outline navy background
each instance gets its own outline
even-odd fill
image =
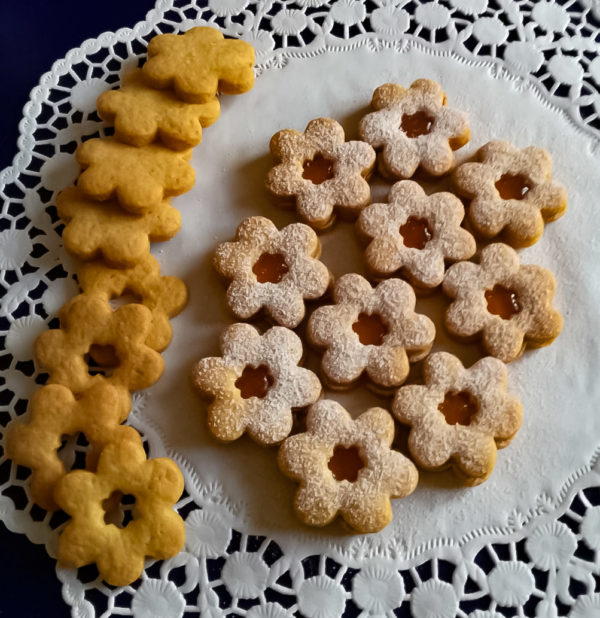
[[[114,31],[122,27],[130,27],[142,20],[154,4],[154,0],[102,0],[96,3],[78,0],[3,0],[0,4],[0,59],[2,91],[0,98],[0,170],[10,165],[17,151],[18,124],[22,117],[22,110],[29,97],[29,92],[37,85],[42,74],[49,71],[54,61],[65,56],[67,52],[89,38],[94,38],[106,31]],[[50,559],[43,547],[29,542],[25,536],[12,533],[0,522],[0,618],[63,618],[70,615],[70,611],[62,599],[59,582],[56,577],[54,560]]]

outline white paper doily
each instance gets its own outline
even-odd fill
[[[78,171],[71,154],[82,139],[105,131],[94,112],[96,96],[137,63],[151,35],[208,22],[255,45],[260,73],[255,88],[244,96],[224,99],[221,119],[207,131],[193,158],[198,180],[192,192],[173,201],[182,212],[183,228],[176,238],[153,249],[165,273],[181,276],[190,288],[190,305],[174,322],[174,339],[165,355],[167,371],[159,383],[137,396],[130,422],[144,433],[151,456],[172,455],[185,471],[186,492],[178,507],[187,524],[186,551],[168,562],[150,564],[139,582],[120,590],[102,585],[93,566],[75,571],[58,569],[65,598],[76,616],[283,616],[400,615],[485,618],[521,616],[590,618],[600,611],[600,418],[597,414],[599,353],[594,338],[599,326],[600,287],[597,276],[600,236],[594,228],[600,120],[599,4],[596,0],[558,3],[467,0],[444,2],[258,2],[223,0],[208,3],[162,2],[139,25],[89,41],[56,63],[33,92],[21,126],[20,153],[0,177],[3,206],[0,230],[1,305],[0,322],[4,340],[0,427],[22,413],[39,377],[30,352],[35,336],[50,325],[59,306],[76,292],[72,266],[60,243],[60,225],[52,205],[56,192],[73,181]],[[489,139],[503,137],[520,145],[537,144],[552,151],[556,177],[570,188],[568,215],[548,227],[540,243],[522,253],[523,262],[543,264],[555,272],[560,285],[556,303],[565,316],[565,330],[551,347],[531,354],[510,366],[510,386],[524,402],[525,425],[508,449],[500,452],[493,478],[479,489],[459,490],[443,478],[425,474],[416,494],[394,504],[394,522],[380,534],[351,538],[337,525],[318,532],[300,527],[290,512],[293,486],[277,473],[274,450],[261,449],[247,440],[220,447],[206,435],[203,403],[193,394],[188,377],[193,360],[217,353],[218,333],[230,320],[225,309],[224,290],[209,266],[216,244],[231,237],[239,220],[252,214],[265,214],[281,225],[294,220],[294,215],[274,209],[261,189],[269,165],[268,140],[279,128],[303,128],[309,119],[325,114],[341,121],[351,138],[376,86],[388,80],[408,84],[418,76],[442,82],[451,104],[470,113],[473,138],[461,158]],[[30,505],[24,470],[0,457],[0,514],[8,527],[53,550],[62,519]],[[323,258],[336,275],[363,268],[351,225],[341,224],[323,238]],[[377,399],[349,392],[340,398],[355,413]],[[435,299],[419,303],[441,323]],[[475,360],[473,348],[457,347],[465,360]],[[451,346],[441,331],[437,339],[442,348]]]

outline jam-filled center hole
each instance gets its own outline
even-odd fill
[[[288,266],[283,255],[279,253],[263,253],[255,263],[252,269],[259,283],[279,283],[288,272],[289,270]]]
[[[241,376],[236,380],[235,385],[240,391],[242,398],[247,399],[253,397],[264,398],[274,383],[274,379],[269,370],[268,366],[262,364],[256,367],[248,364],[244,369]]]
[[[522,308],[519,302],[518,296],[515,291],[497,283],[491,290],[485,290],[485,298],[487,302],[487,308],[490,313],[497,315],[506,320],[510,319],[521,311]]]
[[[438,405],[438,409],[444,416],[447,424],[452,425],[460,424],[465,426],[469,425],[472,419],[478,410],[478,406],[477,402],[468,391],[459,391],[461,392],[450,391],[445,394],[444,401]]]
[[[318,153],[310,160],[306,160],[303,164],[303,170],[302,177],[317,185],[322,183],[334,177],[334,172],[333,161],[324,157],[322,154]]]
[[[360,455],[359,449],[355,446],[351,446],[347,448],[341,445],[337,445],[334,449],[333,454],[328,463],[328,466],[334,477],[338,481],[346,480],[353,483],[357,480],[359,471],[364,467],[364,463]]]
[[[496,181],[495,186],[501,198],[505,200],[513,199],[520,200],[524,198],[533,186],[533,183],[523,174],[504,174]]]
[[[429,134],[432,130],[435,118],[424,111],[419,111],[413,114],[403,114],[401,122],[401,130],[410,138],[416,138],[420,136]]]
[[[404,224],[400,228],[400,233],[403,239],[404,245],[409,248],[415,248],[421,250],[425,247],[427,243],[432,237],[432,232],[429,226],[427,219],[410,216]]]
[[[358,317],[357,321],[353,323],[352,328],[354,332],[358,335],[360,343],[364,345],[374,345],[378,346],[382,344],[385,336],[388,332],[388,327],[379,314],[375,313],[369,314],[365,312],[361,312]]]
[[[136,501],[135,496],[131,494],[123,494],[120,490],[115,490],[102,503],[102,507],[105,511],[104,518],[104,524],[112,524],[120,528],[125,528],[134,518],[133,512]]]
[[[113,345],[108,345],[92,344],[86,356],[86,361],[88,365],[88,373],[92,376],[100,374],[106,377],[111,377],[115,368],[119,366],[120,362]]]

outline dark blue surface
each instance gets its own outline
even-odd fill
[[[0,32],[0,65],[2,69],[2,95],[0,99],[0,169],[10,165],[17,151],[18,124],[22,116],[22,108],[28,100],[31,89],[37,85],[42,74],[50,69],[54,61],[65,56],[70,49],[79,46],[85,39],[97,37],[103,32],[131,26],[144,19],[146,14],[154,5],[154,0],[105,0],[95,3],[78,0],[28,0],[21,2],[5,0],[1,3]],[[62,599],[53,561],[48,557],[44,548],[30,543],[25,536],[8,532],[4,525],[0,523],[0,618],[63,618],[71,614]]]

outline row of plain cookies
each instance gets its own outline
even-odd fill
[[[391,448],[395,427],[384,409],[371,409],[355,421],[335,402],[322,400],[309,408],[306,432],[292,436],[293,409],[309,405],[321,397],[321,385],[314,373],[296,366],[302,356],[302,341],[290,331],[276,326],[261,336],[249,325],[234,324],[222,336],[222,357],[201,360],[193,370],[197,387],[212,400],[208,412],[208,425],[217,438],[230,442],[246,431],[262,445],[283,443],[278,454],[281,470],[300,483],[293,507],[304,522],[322,526],[339,514],[359,532],[374,532],[388,523],[391,516],[390,498],[408,495],[416,486],[418,473],[410,461]],[[367,205],[371,194],[367,182],[376,154],[363,142],[345,142],[342,128],[330,118],[311,121],[304,134],[286,129],[271,139],[271,149],[279,164],[269,172],[267,187],[285,207],[295,205],[302,218],[319,230],[332,225],[334,206],[344,218],[355,218],[359,211],[358,233],[369,242],[367,261],[373,280],[400,273],[423,293],[443,282],[446,262],[470,259],[475,252],[475,239],[461,227],[465,207],[452,193],[427,195],[415,181],[401,181],[391,188],[388,204]],[[452,466],[466,484],[478,484],[490,477],[498,449],[507,445],[520,427],[523,406],[506,392],[506,368],[500,360],[485,357],[467,370],[450,354],[440,353],[429,356],[424,365],[424,385],[408,385],[396,391],[391,413],[410,428],[409,449],[414,460],[428,470]],[[387,279],[373,289],[366,279],[351,273],[335,283],[334,306],[318,307],[307,322],[308,343],[325,350],[322,361],[323,382],[331,388],[349,388],[365,373],[377,391],[404,383],[410,364],[428,355],[436,331],[430,319],[414,313],[415,296],[411,286],[399,279]],[[293,328],[304,318],[304,300],[322,297],[333,282],[330,274],[319,260],[319,238],[300,223],[278,230],[269,220],[255,216],[241,223],[234,242],[220,245],[215,256],[215,267],[228,281],[228,305],[237,318],[248,319],[263,313],[276,322]],[[465,270],[479,266],[473,263],[457,264],[444,289],[452,297],[461,296],[452,287],[464,288],[464,277],[475,282],[447,311],[479,323],[469,335],[481,333],[488,349],[507,362],[521,353],[525,337],[530,345],[549,343],[559,332],[562,318],[550,305],[554,289],[553,275],[537,266],[521,268],[515,251],[497,243],[482,250],[479,276]],[[495,200],[521,200],[534,186],[505,161],[495,173]],[[395,110],[405,142],[430,133],[435,120],[423,108],[423,96],[419,108],[407,117]],[[549,172],[537,181],[557,189],[538,206],[544,188],[529,194],[535,203],[526,210],[533,218],[551,220],[546,205],[553,200],[560,202],[555,215],[567,205],[563,188],[550,184]],[[453,166],[452,149],[468,140],[468,128],[459,139],[446,136],[443,165],[428,162],[429,172],[445,173]],[[407,92],[399,86],[387,85],[377,89],[373,102],[394,99]],[[490,143],[481,150],[511,150],[520,164],[539,149],[526,149],[522,155],[505,143]],[[441,93],[438,85],[421,79],[411,89]],[[388,150],[388,143],[379,162],[387,177]],[[392,176],[412,175],[419,164],[413,161],[411,171]],[[421,142],[421,151],[431,156],[432,149]],[[518,324],[510,319],[524,309]],[[521,193],[510,198],[507,190]],[[514,186],[526,182],[526,190]]]
[[[146,555],[165,560],[179,552],[184,543],[184,523],[173,507],[183,491],[183,478],[175,462],[165,458],[147,460],[140,435],[131,427],[122,425],[131,408],[131,392],[148,387],[160,377],[164,366],[160,352],[168,346],[172,333],[169,321],[186,303],[187,290],[179,278],[161,276],[158,262],[150,255],[150,241],[170,239],[180,228],[180,214],[170,206],[169,197],[191,189],[194,179],[190,148],[201,142],[202,128],[219,118],[218,92],[242,93],[253,86],[254,51],[247,43],[225,40],[217,30],[197,27],[184,35],[161,35],[150,41],[146,65],[123,80],[122,88],[102,94],[97,103],[101,118],[115,124],[114,137],[88,140],[77,149],[76,157],[83,170],[75,187],[63,190],[57,200],[58,213],[67,223],[63,233],[64,246],[81,260],[76,271],[82,293],[69,301],[59,312],[60,328],[44,332],[36,342],[36,356],[49,373],[48,384],[35,393],[30,406],[28,423],[16,422],[10,426],[6,442],[8,455],[17,463],[31,468],[30,492],[35,502],[49,510],[61,508],[71,516],[58,541],[58,562],[76,568],[95,561],[102,577],[112,585],[126,585],[140,576]],[[90,445],[84,470],[67,471],[58,453],[65,436],[83,434]],[[124,495],[134,496],[133,521],[122,524],[121,500]],[[122,305],[115,309],[109,302],[116,299]]]

